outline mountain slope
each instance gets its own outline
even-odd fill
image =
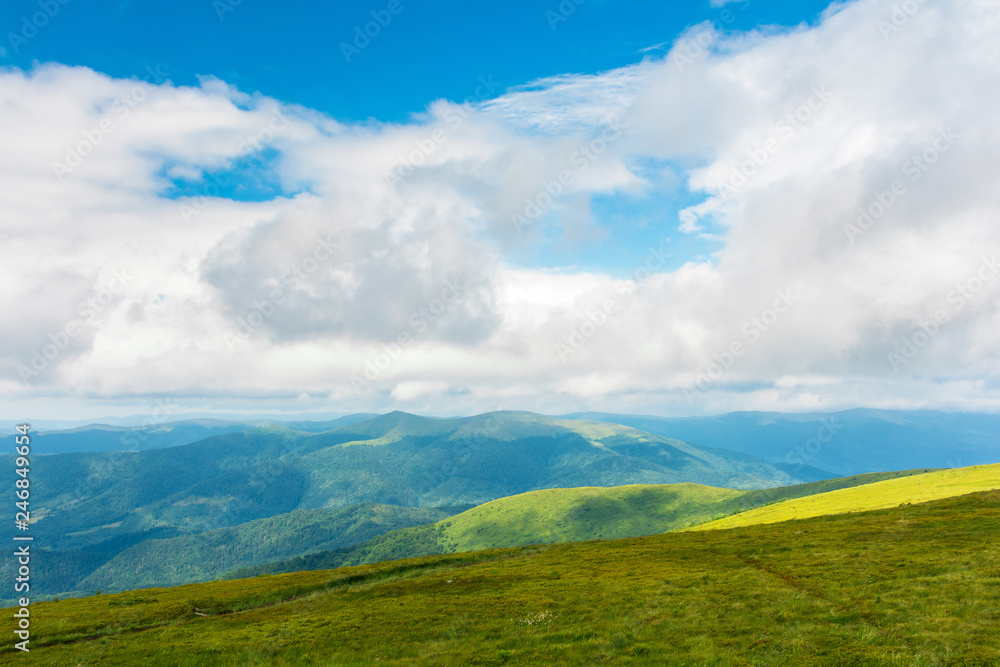
[[[861,487],[842,489],[782,502],[750,510],[691,528],[691,530],[710,530],[780,522],[795,519],[887,508],[907,504],[926,502],[980,491],[1000,488],[1000,464],[936,471],[913,477],[885,480]]]
[[[127,426],[104,424],[92,424],[69,429],[36,431],[32,435],[32,449],[36,455],[88,452],[123,452],[179,446],[199,441],[212,436],[229,434],[267,426],[280,426],[285,428],[313,433],[331,430],[340,426],[370,419],[376,415],[369,414],[356,414],[325,421],[313,421],[293,420],[280,422],[268,419],[225,420],[211,419],[192,419],[173,421],[162,421],[157,418],[151,418],[142,426]],[[11,435],[3,438],[0,443],[13,447],[15,438]]]
[[[715,517],[739,512],[785,499],[808,497],[829,489],[859,487],[885,479],[926,474],[927,469],[892,473],[875,473],[814,483],[762,490],[734,490],[692,484],[631,486],[604,488],[597,487],[536,491],[490,502],[439,522],[442,543],[448,547],[446,553],[542,543],[635,537],[660,533],[709,521]]]
[[[274,425],[223,434],[181,446],[125,452],[77,453],[35,457],[32,468],[33,534],[63,568],[53,580],[61,584],[90,581],[96,587],[145,570],[137,565],[115,569],[116,577],[87,580],[86,575],[110,562],[119,553],[153,539],[181,538],[305,509],[336,509],[362,503],[408,507],[473,506],[499,498],[542,488],[685,482],[740,488],[772,487],[794,483],[793,477],[748,455],[702,448],[616,424],[560,419],[520,412],[494,413],[461,419],[431,419],[397,412],[313,434]],[[181,570],[193,576],[204,576],[210,569],[195,561]],[[296,555],[308,554],[316,546],[304,543]]]
[[[856,409],[841,412],[791,414],[756,412],[740,412],[714,416],[675,418],[605,413],[579,413],[566,418],[594,419],[622,424],[707,447],[721,447],[746,453],[781,466],[792,475],[805,478],[828,471],[827,477],[878,471],[930,467],[951,468],[1000,462],[1000,414]]]
[[[362,564],[421,556],[546,543],[623,538],[656,534],[703,523],[716,518],[791,498],[800,498],[833,490],[861,486],[883,480],[922,475],[931,471],[925,470],[874,473],[786,487],[758,490],[732,490],[692,484],[648,485],[541,490],[489,502],[436,523],[388,532],[348,549],[340,549],[237,570],[227,576],[233,578]]]
[[[405,527],[430,523],[447,517],[466,508],[408,508],[384,505],[354,505],[333,510],[301,510],[195,535],[188,535],[167,539],[147,540],[123,551],[79,582],[79,589],[109,591],[172,585],[209,580],[235,569],[365,542],[380,534]]]
[[[460,554],[331,571],[309,572],[33,604],[31,652],[16,656],[20,665],[101,664],[109,667],[140,665],[403,665],[426,664],[497,665],[616,664],[681,665],[900,665],[983,666],[1000,664],[1000,633],[996,633],[996,585],[1000,553],[991,543],[1000,530],[1000,492],[986,492],[913,506],[721,531],[673,533],[640,538]],[[0,650],[7,656],[15,651],[9,641]]]
[[[304,443],[302,460],[310,471],[310,485],[301,502],[304,507],[327,507],[352,490],[356,502],[384,502],[412,506],[479,504],[493,499],[542,488],[632,484],[689,482],[738,488],[756,488],[795,483],[795,477],[745,454],[703,448],[620,425],[561,419],[520,412],[499,412],[462,419],[433,419],[395,413],[314,436]]]

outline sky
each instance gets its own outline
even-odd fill
[[[705,2],[422,3],[409,1],[280,4],[260,1],[79,3],[43,0],[6,3],[0,11],[0,299],[6,316],[0,323],[0,419],[74,419],[168,409],[177,412],[415,412],[448,416],[511,408],[556,413],[590,410],[672,415],[712,414],[736,410],[827,411],[857,407],[991,411],[1000,410],[1000,231],[998,217],[1000,1],[857,0],[845,3]]]

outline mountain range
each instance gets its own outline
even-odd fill
[[[45,556],[40,566],[39,593],[50,596],[177,584],[213,578],[232,571],[252,572],[375,562],[381,559],[540,542],[635,536],[683,528],[777,501],[914,473],[913,469],[837,476],[829,471],[876,467],[891,471],[906,463],[940,462],[944,448],[929,446],[929,437],[956,444],[950,455],[998,461],[996,416],[854,411],[829,415],[780,415],[750,412],[686,420],[589,412],[560,418],[524,412],[499,412],[463,418],[431,418],[396,412],[380,416],[350,415],[321,422],[185,420],[148,426],[95,425],[34,436],[33,448],[52,451],[32,461],[32,531]],[[669,435],[677,433],[698,441],[697,445]],[[11,563],[3,562],[0,575],[10,574]]]
[[[746,489],[785,486],[803,481],[748,454],[698,446],[622,425],[584,420],[566,420],[523,412],[500,412],[459,419],[436,419],[396,412],[360,421],[343,420],[318,433],[272,425],[220,433],[191,443],[136,451],[75,452],[34,457],[32,464],[32,531],[53,569],[51,576],[39,577],[40,592],[49,595],[124,588],[135,583],[151,541],[187,538],[171,544],[186,544],[160,562],[182,563],[187,553],[191,561],[179,569],[164,569],[159,580],[142,579],[147,586],[195,580],[209,571],[199,560],[221,557],[228,570],[350,544],[344,534],[359,542],[414,522],[430,523],[462,509],[538,489],[692,482],[711,486]],[[280,547],[269,544],[259,520],[274,519],[273,527],[289,534]],[[161,436],[204,428],[217,428],[218,424],[181,424]],[[241,543],[254,534],[258,541],[241,555],[229,542]],[[120,434],[112,429],[77,430],[77,437],[98,438],[97,432]],[[314,512],[354,508],[346,515]],[[219,557],[215,545],[230,555]],[[13,566],[4,562],[0,574]]]
[[[829,413],[805,413],[737,412],[714,416],[673,418],[593,412],[577,413],[565,417],[623,424],[652,433],[666,435],[707,447],[720,447],[752,455],[779,467],[798,477],[813,477],[817,474],[833,477],[883,471],[930,467],[937,468],[990,464],[1000,461],[1000,414],[951,412],[856,409]]]
[[[467,552],[329,570],[307,571],[33,603],[31,653],[18,653],[16,663],[28,665],[370,665],[458,664],[467,665],[645,664],[652,665],[930,665],[975,667],[1000,664],[1000,635],[996,631],[996,582],[1000,559],[990,545],[1000,529],[1000,491],[987,491],[918,504],[722,530],[671,532],[652,536]],[[0,654],[16,653],[9,641]]]
[[[873,472],[929,467],[957,467],[986,464],[1000,460],[1000,414],[858,409],[831,413],[802,413],[738,412],[721,415],[676,418],[596,412],[574,413],[562,418],[614,423],[709,448],[747,453],[789,473],[794,478],[809,481]],[[214,436],[274,425],[315,434],[377,417],[372,414],[353,414],[327,419],[309,421],[304,414],[286,418],[229,416],[225,419],[197,418],[167,421],[163,418],[134,417],[125,425],[106,423],[83,425],[71,429],[38,431],[34,435],[34,454],[137,451],[192,443]],[[2,442],[13,446],[13,434]]]

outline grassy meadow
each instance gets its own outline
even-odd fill
[[[312,569],[326,569],[430,555],[538,544],[645,536],[696,525],[771,503],[884,480],[926,474],[929,468],[881,473],[870,473],[791,486],[749,490],[728,489],[688,483],[661,485],[629,485],[617,487],[585,487],[539,490],[495,500],[433,523],[391,531],[349,548],[318,552],[285,560],[238,568],[225,576],[231,579]]]
[[[981,667],[1000,664],[1000,545],[1000,491],[985,492],[894,508],[727,529],[456,554],[324,571],[312,571],[33,604],[33,651],[15,656],[8,643],[0,657],[5,665],[497,665],[598,664],[751,666],[756,665],[871,665]]]
[[[778,522],[794,519],[893,507],[901,504],[918,503],[985,490],[1000,488],[1000,464],[993,464],[935,471],[915,476],[884,480],[861,486],[840,489],[789,500],[754,509],[696,526],[691,530],[708,530]]]
[[[489,502],[438,522],[439,540],[445,552],[454,552],[533,544],[619,538],[651,535],[707,522],[717,518],[788,499],[819,494],[832,490],[871,484],[878,481],[925,474],[927,469],[883,473],[870,473],[791,486],[749,490],[721,488],[689,483],[662,485],[631,485],[615,487],[585,487],[534,491]]]

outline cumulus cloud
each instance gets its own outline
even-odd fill
[[[579,409],[690,413],[745,409],[832,409],[857,405],[997,409],[1000,298],[996,111],[1000,106],[1000,4],[992,0],[956,0],[932,4],[863,0],[831,6],[817,25],[722,36],[705,26],[680,37],[666,55],[610,72],[552,77],[476,103],[436,102],[413,123],[350,125],[206,78],[196,87],[110,78],[94,71],[52,64],[0,72],[1,116],[0,195],[5,319],[1,390],[6,399],[123,401],[162,393],[195,401],[324,397],[328,408],[348,410],[410,409],[452,414],[505,407],[554,412]],[[517,252],[554,240],[616,231],[590,209],[594,196],[612,194],[640,203],[656,185],[647,178],[650,161],[683,170],[689,191],[701,197],[663,232],[708,235],[723,242],[718,254],[668,271],[663,248],[653,248],[627,275],[517,266]]]

